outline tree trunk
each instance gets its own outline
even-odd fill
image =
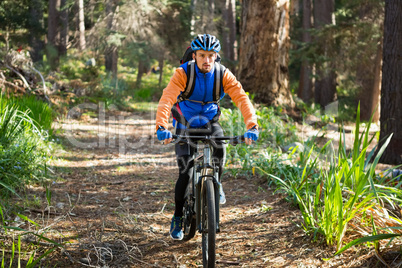
[[[307,60],[303,60],[301,67],[299,84],[298,97],[302,99],[303,101],[307,103],[311,101],[313,97],[312,71],[312,67]],[[302,29],[303,27],[302,42],[305,43],[311,43],[312,42],[310,31],[312,27],[311,22],[311,0],[303,0],[303,8]]]
[[[58,67],[59,63],[59,56],[58,47],[60,38],[59,15],[60,4],[60,0],[49,0],[48,23],[47,58],[51,69],[54,70]]]
[[[228,22],[230,41],[230,45],[229,49],[230,49],[229,59],[232,61],[236,61],[237,59],[237,39],[236,35],[237,31],[236,22],[236,1],[234,0],[229,0],[229,4],[228,9],[229,13],[228,14]]]
[[[395,165],[402,164],[402,111],[401,107],[402,101],[402,19],[402,1],[398,0],[385,0],[385,7],[384,33],[383,50],[382,84],[381,91],[381,114],[380,121],[381,125],[380,130],[380,147],[389,135],[393,134],[391,141],[381,157],[380,162]]]
[[[61,0],[59,16],[60,20],[60,42],[58,47],[59,53],[62,56],[68,55],[67,54],[68,36],[69,32],[68,13],[67,0]]]
[[[86,49],[85,30],[85,23],[84,18],[85,20],[84,13],[84,0],[77,0],[78,14],[77,13],[78,25],[78,32],[79,40],[78,47],[79,45],[79,50],[82,51]]]
[[[380,80],[381,74],[382,49],[382,42],[380,41],[378,45],[376,56],[374,60],[368,59],[368,62],[361,62],[357,71],[357,83],[361,86],[360,91],[358,97],[360,104],[361,113],[360,114],[360,119],[363,121],[369,121],[374,112],[373,118],[373,122],[378,122],[379,118],[379,107],[377,107],[379,103],[380,91],[381,84]]]
[[[293,0],[291,1],[290,2],[290,15],[293,16],[298,16],[298,15],[300,12],[300,1],[302,0]]]
[[[118,49],[116,45],[109,45],[105,50],[105,68],[107,72],[111,72],[112,74],[113,79],[117,79],[117,73],[118,53]],[[115,12],[118,12],[118,7],[116,7],[116,5],[115,1],[111,0],[109,0],[106,4],[106,10],[105,8],[107,19],[107,26],[109,31],[112,32],[115,27]]]
[[[383,47],[382,41],[381,41],[378,47],[378,49],[374,66],[374,82],[372,86],[373,87],[372,91],[371,110],[371,114],[373,114],[373,122],[378,122],[380,117],[380,112],[381,108],[380,106],[381,84],[381,79],[382,75],[381,68],[382,67]]]
[[[141,86],[141,82],[143,74],[147,72],[149,66],[148,62],[142,59],[140,59],[138,65],[138,71],[137,76],[136,87],[138,90]]]
[[[105,68],[107,72],[112,73],[112,78],[115,79],[117,78],[117,74],[118,70],[117,66],[118,64],[118,49],[116,46],[112,45],[113,46],[109,46],[105,51]]]
[[[364,121],[369,121],[374,111],[373,122],[377,122],[379,119],[379,107],[376,107],[379,102],[380,92],[380,82],[382,58],[382,35],[376,43],[378,44],[376,53],[370,52],[366,52],[364,56],[360,57],[360,59],[356,74],[357,74],[356,80],[359,86],[360,91],[358,95],[358,100],[360,103],[360,119]],[[359,9],[359,15],[360,20],[363,21],[373,12],[373,6],[368,3]],[[375,38],[372,42],[376,42]]]
[[[43,9],[42,1],[38,0],[32,0],[29,7],[30,11],[29,30],[29,44],[31,48],[30,53],[33,62],[38,62],[43,60],[43,55],[44,43],[42,40],[44,24],[43,17]]]
[[[315,102],[321,105],[322,108],[334,101],[336,96],[336,76],[335,72],[331,69],[331,63],[327,62],[325,63],[320,63],[316,65],[317,75],[317,79],[315,83]],[[314,5],[314,25],[317,31],[325,25],[329,24],[333,24],[332,18],[334,10],[334,0],[315,0]],[[332,40],[322,40],[321,44],[322,46],[322,55],[326,57],[328,53],[326,47],[329,45],[326,43]]]
[[[288,12],[289,0],[282,0],[278,2],[277,0],[244,0],[242,7],[242,18],[238,77],[246,91],[255,94],[255,98],[258,102],[270,105],[283,105],[293,107],[294,103],[289,88],[289,75],[288,70],[289,52],[289,16]]]
[[[224,24],[222,31],[223,40],[222,44],[222,48],[224,57],[227,67],[233,70],[234,64],[235,59],[236,61],[235,54],[236,56],[235,50],[236,42],[236,23],[235,18],[236,20],[235,0],[223,0],[222,12]]]

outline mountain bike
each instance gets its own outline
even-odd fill
[[[194,166],[192,179],[190,180],[186,190],[184,207],[183,208],[183,228],[184,236],[183,240],[188,241],[194,237],[197,229],[202,235],[202,244],[203,266],[208,268],[215,267],[215,261],[216,257],[215,252],[216,247],[215,245],[216,233],[220,231],[219,220],[219,201],[220,197],[219,192],[220,183],[219,172],[219,167],[214,165],[212,159],[212,155],[213,147],[217,147],[216,141],[229,141],[230,144],[235,145],[244,141],[244,136],[190,136],[172,135],[176,142],[184,142],[188,143],[195,148],[195,152],[193,156]]]

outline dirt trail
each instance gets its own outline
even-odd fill
[[[67,242],[65,251],[52,254],[44,263],[60,267],[202,267],[201,242],[199,233],[190,242],[176,242],[170,238],[168,232],[174,207],[173,200],[175,183],[178,173],[172,146],[161,146],[155,139],[153,132],[153,123],[147,114],[134,115],[122,113],[105,115],[103,119],[91,118],[59,121],[56,126],[60,130],[58,135],[67,149],[58,151],[52,166],[58,179],[52,186],[52,214],[37,214],[50,229],[49,235],[56,237],[64,236],[62,241]],[[227,198],[227,203],[221,207],[221,231],[217,236],[217,267],[365,267],[358,265],[362,260],[357,257],[335,258],[325,263],[322,258],[330,256],[333,251],[323,246],[311,243],[298,226],[302,221],[300,211],[286,202],[281,194],[274,194],[272,189],[268,188],[265,180],[256,177],[244,178],[234,178],[226,173],[223,183]]]

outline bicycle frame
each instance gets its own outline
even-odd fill
[[[186,136],[172,135],[176,142],[183,140],[196,148],[193,158],[194,164],[192,180],[191,194],[193,198],[196,221],[196,225],[200,233],[203,233],[201,222],[201,208],[204,185],[206,180],[212,180],[214,187],[215,197],[216,227],[218,233],[220,231],[219,202],[220,197],[219,194],[219,167],[214,167],[212,161],[211,148],[215,141],[224,141],[226,140],[231,141],[230,143],[235,145],[244,141],[244,136],[224,136],[220,137],[208,136]]]
[[[212,147],[218,147],[216,141],[231,140],[233,145],[241,142],[242,137],[227,137],[205,136],[180,136],[174,135],[173,138],[177,140],[184,139],[191,146],[196,147],[192,160],[194,163],[192,180],[188,183],[192,185],[191,191],[188,184],[185,199],[185,203],[183,209],[184,240],[188,240],[194,237],[197,228],[202,236],[202,245],[203,267],[215,267],[216,253],[216,233],[220,232],[219,217],[219,203],[220,198],[219,189],[220,185],[219,172],[219,166],[215,166],[212,157]],[[194,140],[197,144],[191,144]]]
[[[212,180],[214,186],[215,194],[215,200],[219,200],[219,183],[218,179],[219,175],[218,167],[213,166],[211,156],[211,143],[202,143],[198,142],[196,151],[194,155],[193,184],[192,182],[193,189],[193,193],[195,197],[196,226],[198,226],[199,233],[203,233],[201,222],[201,212],[202,196],[204,196],[203,190],[205,189],[204,184],[206,180]],[[216,220],[217,232],[219,232],[219,201],[215,203]],[[199,152],[202,151],[202,154]]]

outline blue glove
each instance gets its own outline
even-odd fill
[[[172,134],[168,129],[167,131],[164,127],[160,126],[159,127],[157,131],[157,136],[158,140],[162,141],[166,139],[172,138]]]
[[[258,132],[257,126],[253,126],[252,128],[247,131],[244,135],[245,138],[248,138],[254,141],[256,141],[257,140],[259,135],[259,130]]]

